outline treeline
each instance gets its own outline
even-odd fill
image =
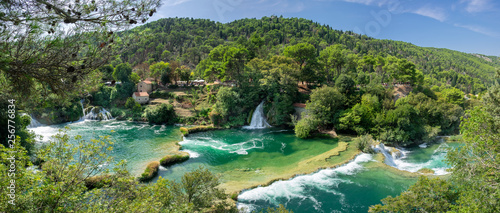
[[[405,42],[375,39],[349,32],[334,30],[329,25],[321,25],[306,19],[292,18],[285,18],[273,16],[260,19],[244,19],[225,24],[203,19],[175,18],[163,19],[138,27],[124,33],[137,34],[141,38],[125,51],[119,59],[136,67],[143,67],[162,61],[179,63],[193,69],[204,59],[208,57],[211,51],[219,45],[234,45],[248,49],[247,59],[258,58],[267,59],[272,56],[281,54],[286,46],[295,45],[299,43],[313,44],[317,57],[321,51],[335,44],[339,44],[343,51],[341,63],[338,68],[343,72],[375,72],[381,66],[379,58],[386,58],[393,56],[399,59],[406,59],[414,63],[417,69],[423,73],[428,84],[436,85],[447,84],[460,89],[465,92],[475,94],[485,91],[486,87],[491,84],[491,77],[500,60],[496,57],[487,57],[481,58],[475,55],[444,49],[419,47]],[[194,77],[203,78],[203,73],[198,71]]]

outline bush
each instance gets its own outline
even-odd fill
[[[129,97],[126,102],[125,107],[131,109],[135,106],[137,102],[136,101],[133,97]]]
[[[120,119],[126,117],[126,112],[122,109],[114,107],[115,108],[111,108],[110,112],[113,117],[119,120]]]
[[[189,154],[185,152],[180,152],[180,154],[170,155],[168,155],[162,158],[159,163],[163,166],[166,167],[174,165],[178,163],[181,163],[188,160],[189,158]]]
[[[319,122],[318,120],[311,117],[304,117],[303,119],[299,120],[296,126],[295,127],[295,133],[296,137],[303,138],[307,138],[311,136],[311,132],[316,131]]]
[[[374,141],[372,136],[368,134],[369,135],[366,135],[360,136],[355,139],[354,140],[356,147],[361,151],[365,153],[369,153],[371,154],[375,153],[375,152],[372,146]]]
[[[155,91],[150,94],[150,98],[154,99],[156,98],[160,98],[165,99],[174,98],[175,94],[170,92],[162,91]]]
[[[151,123],[157,124],[161,124],[165,123],[168,124],[172,124],[176,122],[177,117],[175,113],[174,108],[172,105],[166,104],[162,104],[160,105],[155,107],[151,107],[146,109],[145,113],[147,120]]]
[[[189,133],[188,129],[184,127],[182,127],[179,129],[180,131],[183,135],[183,136],[187,136]]]
[[[139,178],[140,181],[145,182],[150,180],[154,178],[158,173],[159,168],[160,164],[159,162],[155,161],[150,163],[149,163],[146,168],[144,172]]]

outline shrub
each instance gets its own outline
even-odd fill
[[[306,138],[310,137],[311,133],[312,132],[317,130],[318,122],[318,120],[311,117],[304,117],[304,118],[298,121],[296,126],[295,127],[295,133],[296,137],[302,138]]]
[[[173,124],[176,120],[176,115],[173,106],[168,104],[162,104],[160,105],[155,107],[151,107],[146,109],[145,113],[147,120],[151,123],[158,124],[162,124],[164,123],[169,124]]]
[[[184,127],[180,127],[179,131],[180,129],[180,132],[184,135],[182,136],[187,136],[189,133],[188,129]]]
[[[118,108],[114,107],[116,108],[111,108],[110,112],[113,117],[119,119],[126,117],[126,112],[123,110],[119,108]]]
[[[371,153],[371,154],[375,153],[372,146],[373,144],[373,138],[371,135],[367,134],[367,135],[360,136],[355,139],[354,140],[356,147],[361,151],[365,153]]]
[[[133,97],[129,97],[126,102],[125,107],[131,109],[135,106],[137,102],[136,101]]]
[[[146,168],[144,172],[144,174],[143,172],[140,178],[139,176],[139,180],[143,182],[148,181],[154,178],[158,173],[159,168],[160,164],[158,161],[154,161],[154,162],[149,163]]]
[[[211,121],[214,125],[215,126],[220,126],[220,125],[222,121],[222,116],[218,113],[213,110],[212,110],[209,115],[209,117]]]
[[[160,91],[155,91],[150,94],[150,98],[154,99],[157,98],[161,98],[165,99],[174,98],[175,94],[171,93],[172,92]]]
[[[189,154],[185,152],[180,152],[180,154],[170,155],[168,155],[164,157],[160,160],[160,164],[165,167],[166,167],[179,163],[186,161],[189,159]]]

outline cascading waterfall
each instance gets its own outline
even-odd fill
[[[254,112],[252,116],[252,119],[250,124],[251,125],[243,127],[246,129],[262,129],[271,127],[272,126],[268,124],[266,119],[264,115],[263,104],[264,106],[264,101],[262,101],[257,107]]]
[[[35,119],[33,115],[29,115],[31,119],[31,121],[30,125],[27,126],[27,128],[36,128],[44,125],[42,124]]]
[[[85,109],[83,104],[83,100],[81,100],[80,103],[81,103],[83,115],[80,121],[87,120],[109,120],[113,119],[113,118],[110,112],[105,109],[101,107],[89,107]]]
[[[381,143],[375,147],[374,150],[379,152],[383,154],[385,157],[385,163],[390,166],[397,168],[399,167],[395,161],[395,159],[398,159],[404,156],[403,152],[402,151],[395,148],[387,148],[384,146],[385,145]]]
[[[448,166],[443,162],[447,151],[446,147],[448,147],[447,143],[442,143],[433,153],[430,159],[426,161],[422,162],[413,162],[407,158],[410,151],[402,149],[398,149],[393,147],[387,147],[382,144],[380,144],[374,147],[374,150],[381,153],[385,156],[385,164],[398,169],[411,172],[418,172],[422,169],[425,168],[433,170],[435,175],[441,175],[448,174],[447,170]],[[421,149],[425,149],[424,147],[420,147]]]

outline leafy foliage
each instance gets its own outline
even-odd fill
[[[147,118],[150,123],[159,124],[173,124],[176,120],[177,119],[173,106],[169,104],[163,104],[165,103],[162,104],[154,107],[150,107],[146,108],[145,113],[146,118]]]

